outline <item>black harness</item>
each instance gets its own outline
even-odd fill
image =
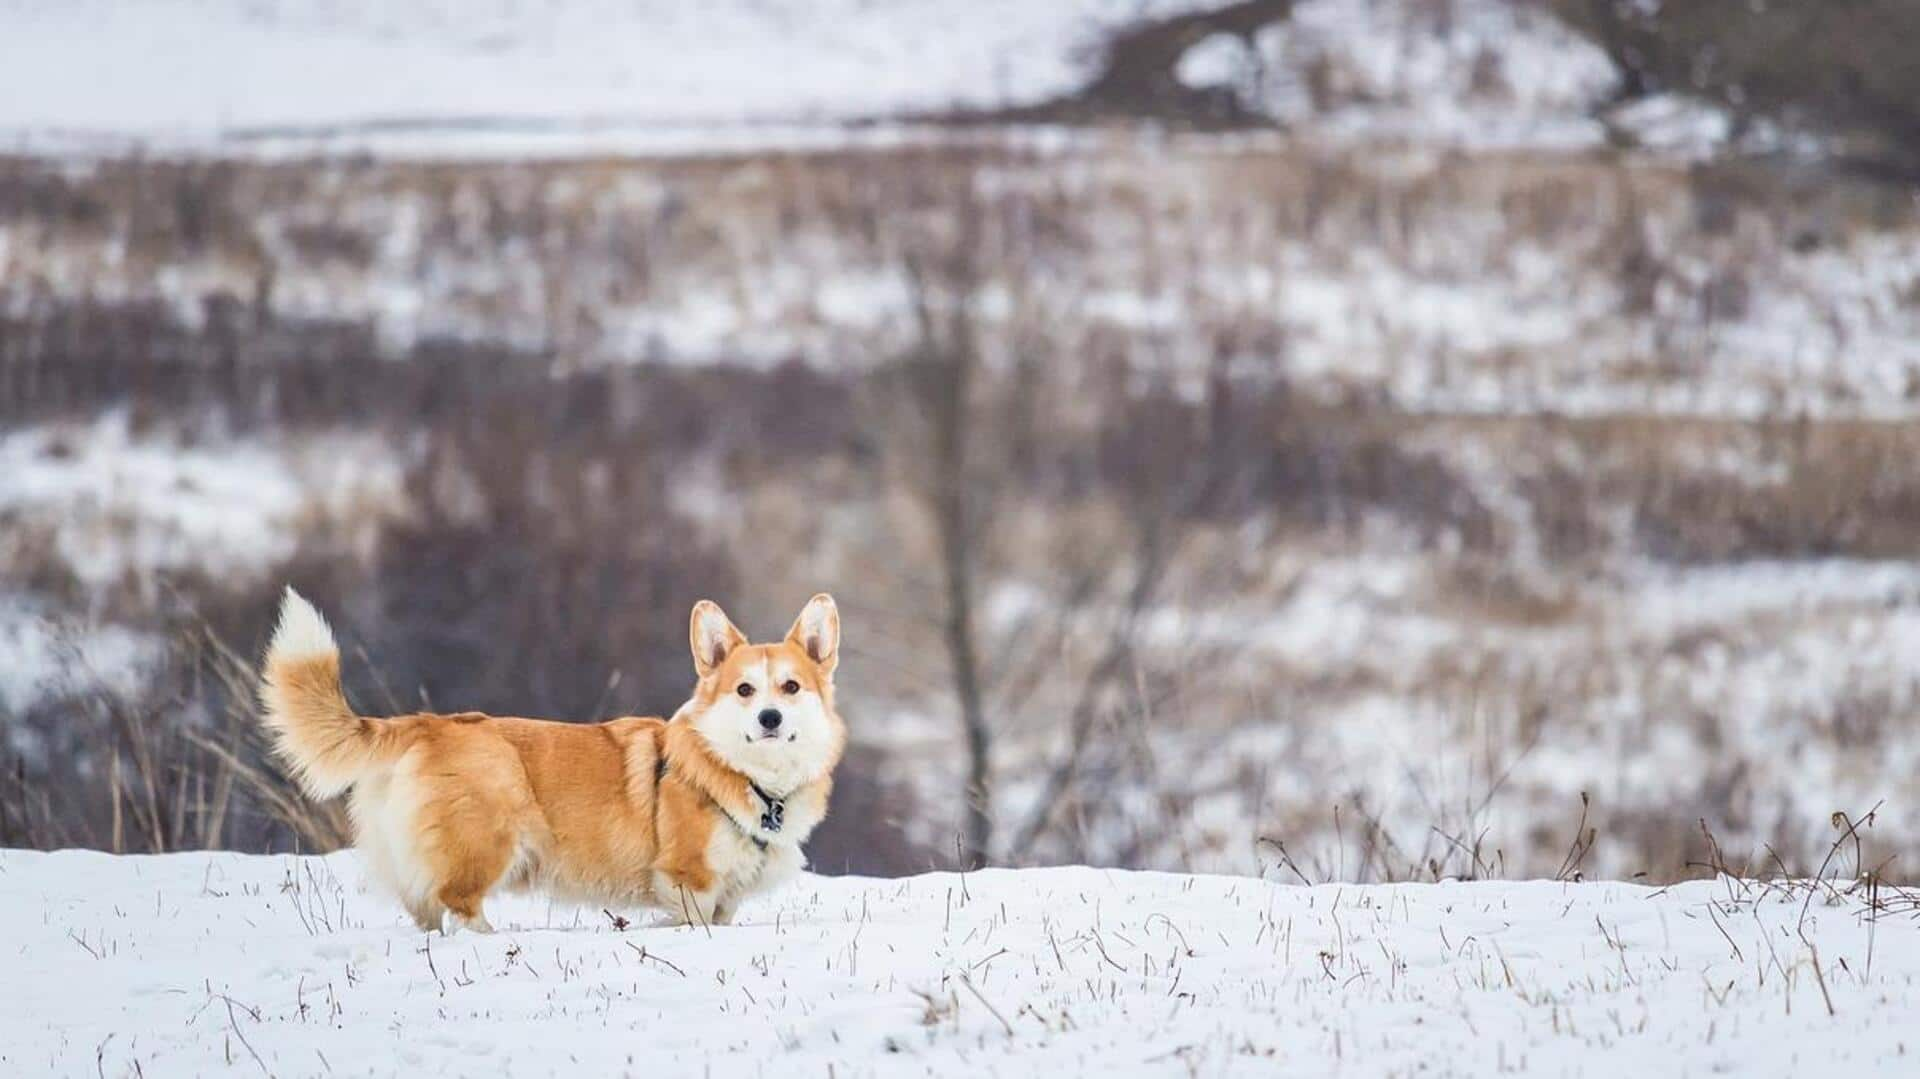
[[[781,831],[784,821],[784,799],[774,797],[769,794],[756,783],[749,779],[749,786],[765,806],[760,819],[760,827],[769,832],[777,833]]]
[[[784,823],[785,799],[772,796],[749,778],[749,786],[763,804],[763,811],[760,818],[760,827],[768,832],[777,833],[781,831]],[[758,850],[764,853],[769,845],[768,840],[744,828],[724,806],[719,806],[723,815],[742,835],[753,843]],[[656,787],[669,773],[669,761],[663,751],[656,763]],[[702,794],[719,805],[708,793],[701,789]]]

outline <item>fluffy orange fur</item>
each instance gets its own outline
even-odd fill
[[[500,888],[532,888],[595,904],[646,904],[666,910],[678,921],[726,924],[740,901],[801,869],[800,844],[824,816],[846,731],[832,699],[840,623],[831,597],[815,596],[779,643],[751,645],[716,606],[704,601],[693,610],[692,639],[698,681],[692,696],[671,719],[633,716],[587,725],[465,713],[371,718],[355,714],[341,690],[339,652],[319,613],[290,589],[263,670],[264,717],[279,750],[306,788],[319,797],[349,792],[356,842],[375,877],[397,896],[422,929],[489,928],[482,904]],[[784,804],[784,818],[769,830],[756,786]],[[776,730],[765,729],[768,712],[781,712]]]

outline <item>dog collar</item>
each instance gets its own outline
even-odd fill
[[[777,833],[781,831],[784,821],[785,799],[774,797],[749,778],[749,785],[755,794],[764,803],[764,809],[760,819],[760,827],[769,832]]]

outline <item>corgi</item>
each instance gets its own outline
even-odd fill
[[[728,925],[743,899],[774,887],[805,867],[801,845],[826,814],[834,769],[843,754],[847,731],[835,707],[833,680],[840,649],[840,617],[830,595],[813,596],[780,643],[752,645],[718,605],[703,600],[692,609],[690,635],[697,685],[672,718],[633,717],[583,724],[461,713],[372,718],[355,714],[341,689],[339,649],[323,616],[289,587],[262,667],[262,713],[275,747],[303,788],[318,799],[348,794],[354,840],[376,882],[394,895],[423,931],[491,930],[483,902],[501,889],[534,890],[586,904],[657,907],[675,924]]]

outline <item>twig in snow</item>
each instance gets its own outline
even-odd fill
[[[998,1009],[974,987],[970,978],[962,974],[958,980],[985,1007],[1002,1026],[1008,1036],[1013,1036],[1014,1032],[1011,1026]]]
[[[645,947],[636,945],[631,942],[627,942],[627,946],[635,950],[640,959],[653,961],[661,964],[683,978],[687,976],[684,970],[663,957],[649,952]]]

